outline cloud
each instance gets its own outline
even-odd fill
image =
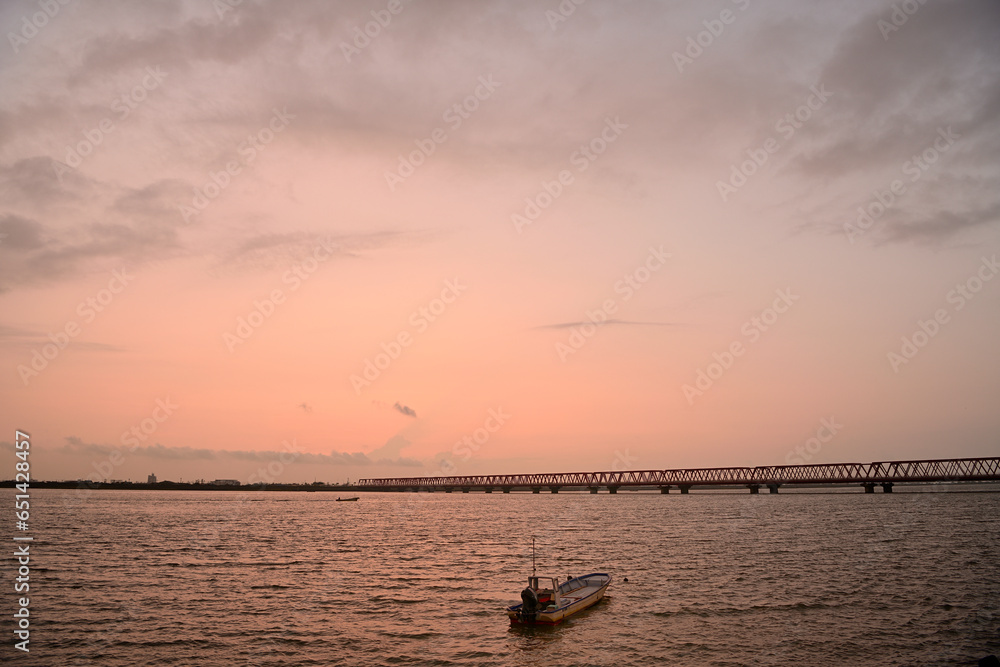
[[[1000,150],[1000,126],[995,122],[1000,109],[1000,5],[956,0],[923,5],[897,30],[882,34],[877,21],[890,19],[891,7],[864,13],[841,31],[829,57],[822,61],[816,77],[834,96],[793,141],[781,168],[782,173],[800,182],[805,193],[810,183],[817,185],[809,213],[802,216],[801,200],[794,202],[799,228],[842,234],[844,221],[858,218],[854,210],[872,197],[873,190],[886,191],[893,179],[902,179],[907,192],[879,222],[869,239],[876,243],[940,243],[973,228],[997,224],[996,208],[1000,205],[996,156]],[[915,180],[901,172],[904,165],[930,150],[942,129],[962,136]]]
[[[824,82],[835,96],[775,160],[782,173],[798,181],[792,192],[820,191],[831,180],[864,178],[901,162],[927,132],[946,122],[962,128],[971,137],[960,164],[981,173],[994,166],[997,141],[1000,11],[996,4],[961,0],[926,4],[886,39],[876,26],[892,9],[855,1],[801,11],[794,3],[775,3],[736,13],[738,22],[683,74],[676,77],[669,54],[702,27],[707,15],[699,4],[670,6],[646,0],[629,3],[627,12],[596,5],[583,5],[555,32],[532,2],[485,3],[472,8],[457,2],[439,2],[430,9],[409,5],[371,46],[347,63],[338,45],[370,19],[370,7],[359,1],[338,3],[336,11],[317,1],[289,4],[263,0],[218,13],[209,5],[128,8],[107,16],[81,13],[74,40],[54,40],[59,58],[29,73],[33,84],[0,108],[0,138],[18,159],[2,175],[16,202],[48,206],[114,187],[85,180],[90,164],[57,181],[50,160],[109,112],[106,100],[131,87],[144,65],[162,66],[169,75],[155,97],[121,133],[154,121],[146,146],[163,164],[162,173],[142,174],[147,183],[111,202],[109,212],[144,221],[178,215],[166,193],[172,186],[191,195],[183,174],[204,174],[260,123],[260,112],[278,103],[297,115],[285,136],[304,145],[391,153],[429,130],[449,105],[470,94],[479,75],[495,73],[502,86],[471,124],[448,136],[448,148],[436,160],[479,165],[484,151],[507,167],[550,170],[597,130],[604,115],[617,113],[628,124],[632,155],[624,163],[602,158],[603,182],[629,181],[645,156],[669,169],[691,171],[732,157],[730,140],[750,146],[747,130],[770,131],[775,118],[797,106],[810,84]],[[296,254],[296,231],[246,237],[243,247],[213,249],[223,264],[272,269]],[[62,226],[33,211],[10,210],[61,236]],[[810,221],[794,216],[800,228],[824,231],[824,210],[816,204]],[[49,154],[26,156],[26,146],[40,146],[50,136],[59,136]],[[992,203],[987,186],[974,208],[985,209]],[[62,279],[73,275],[73,266],[45,273]],[[962,219],[956,197],[942,208]],[[98,251],[84,240],[76,251]],[[53,260],[72,262],[72,251]],[[437,48],[427,52],[432,34]]]
[[[885,232],[878,237],[887,242],[919,242],[936,244],[955,236],[963,231],[1000,222],[1000,199],[977,209],[974,204],[964,207],[955,207],[933,211],[915,211],[906,217],[905,222],[889,225]]]
[[[271,8],[265,3],[243,3],[220,21],[218,16],[212,16],[208,22],[204,18],[172,17],[171,25],[131,35],[113,27],[98,38],[91,39],[84,49],[82,68],[93,76],[117,72],[138,62],[159,64],[169,71],[190,71],[202,63],[237,64],[258,55],[279,33],[284,22],[274,20],[277,7]],[[162,21],[156,20],[153,25],[160,26]]]
[[[216,274],[234,271],[266,271],[285,268],[313,256],[317,248],[322,247],[326,252],[336,256],[351,256],[346,246],[353,245],[349,236],[323,235],[301,231],[275,233],[259,233],[239,239],[221,254],[211,271]],[[324,255],[328,260],[331,255]]]
[[[190,186],[179,179],[159,179],[147,185],[133,188],[87,182],[77,196],[48,182],[56,179],[49,165],[53,162],[47,159],[45,168],[37,168],[37,161],[29,161],[30,169],[21,169],[23,160],[5,171],[18,176],[8,179],[4,169],[0,166],[0,193],[13,192],[23,203],[20,209],[37,209],[35,217],[13,212],[0,212],[0,262],[0,293],[21,286],[51,285],[107,268],[108,262],[133,266],[159,260],[205,254],[204,250],[189,246],[180,238],[185,225],[176,203],[190,197]],[[261,233],[234,230],[229,241],[213,241],[219,245],[206,253],[217,258],[210,272],[216,275],[236,271],[262,271],[284,269],[315,256],[316,248],[321,246],[334,257],[360,257],[364,251],[376,250],[399,244],[424,243],[432,235],[392,230],[322,234],[304,231]],[[80,210],[92,210],[99,223],[80,218]],[[52,210],[52,202],[63,201],[62,208]],[[0,198],[0,205],[10,205],[11,198]]]
[[[419,245],[434,239],[439,235],[431,232],[417,232],[387,229],[373,232],[345,232],[318,233],[303,231],[272,233],[258,233],[241,237],[215,252],[214,265],[208,270],[215,276],[232,274],[286,270],[295,264],[315,260],[317,248],[322,248],[329,253],[324,262],[339,258],[357,259],[365,257],[367,252],[402,246]]]
[[[189,184],[177,179],[161,179],[140,188],[123,188],[111,206],[111,210],[131,220],[141,220],[146,224],[156,221],[160,227],[169,229],[183,226],[183,217],[178,214],[177,202],[189,197],[190,189]]]
[[[413,409],[409,407],[396,402],[393,406],[393,408],[402,414],[406,416],[416,418],[416,413]]]
[[[49,156],[36,155],[17,159],[9,165],[0,165],[0,201],[5,207],[18,206],[38,211],[74,204],[84,197],[93,195],[97,188],[97,183],[80,174],[80,172],[61,165]]]
[[[289,455],[288,451],[262,450],[257,451],[243,450],[224,450],[184,446],[170,447],[158,443],[131,448],[123,448],[87,442],[76,436],[67,436],[65,445],[53,451],[66,455],[105,457],[116,451],[127,457],[138,457],[165,460],[215,461],[243,461],[270,462]],[[304,464],[346,466],[368,466],[377,465],[408,467],[419,467],[424,464],[416,460],[399,457],[397,452],[409,442],[399,437],[399,441],[390,440],[387,445],[369,455],[360,452],[350,453],[332,451],[328,454],[301,452],[296,455],[295,463]],[[395,453],[393,458],[385,457],[381,453]]]
[[[649,322],[631,321],[615,319],[609,319],[603,322],[581,321],[575,321],[536,326],[534,329],[562,329],[573,328],[583,326],[592,326],[596,324],[598,326],[617,325],[630,326],[677,326],[677,323],[659,322]]]
[[[43,246],[42,226],[36,221],[11,214],[0,215],[0,234],[6,250],[33,250]]]
[[[401,435],[397,434],[391,438],[381,447],[371,452],[369,456],[372,460],[379,462],[386,460],[401,459],[400,454],[401,450],[409,446],[411,442]]]
[[[4,347],[22,349],[37,348],[53,342],[47,333],[9,326],[0,324],[0,347]],[[69,345],[75,350],[98,352],[125,352],[127,348],[115,345],[73,339]]]
[[[65,213],[42,211],[45,221],[13,213],[0,213],[0,230],[9,237],[0,247],[0,292],[15,286],[49,284],[77,277],[106,267],[107,262],[134,265],[178,253],[181,247],[177,231],[179,216],[170,211],[169,193],[177,191],[177,182],[157,182],[141,189],[120,188],[109,206],[104,208],[99,223],[80,220],[67,221]]]

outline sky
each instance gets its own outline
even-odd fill
[[[10,0],[0,9],[0,276],[0,443],[12,472],[15,429],[30,434],[33,479],[216,479],[293,482],[427,475],[587,471],[998,456],[1000,336],[1000,5],[990,2],[758,2],[358,0],[340,3],[215,0],[145,3]]]

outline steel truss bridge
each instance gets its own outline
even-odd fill
[[[595,495],[602,486],[613,494],[623,487],[654,487],[667,494],[674,487],[684,494],[694,487],[744,487],[757,494],[761,487],[767,487],[771,493],[777,493],[780,486],[812,486],[827,485],[863,487],[866,493],[874,493],[876,486],[881,486],[885,493],[891,492],[894,484],[922,484],[968,482],[1000,482],[1000,457],[852,463],[625,471],[391,478],[361,479],[354,486],[359,491],[469,492],[474,490],[492,494],[496,489],[508,494],[514,489],[539,493],[544,489],[556,494],[562,489],[588,490]]]

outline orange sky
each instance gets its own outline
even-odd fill
[[[238,478],[243,481],[280,459],[279,481],[341,481],[360,477],[740,465],[997,455],[1000,303],[997,274],[999,11],[975,2],[925,5],[894,31],[891,4],[740,3],[587,3],[556,19],[558,3],[406,3],[368,40],[353,41],[386,3],[243,3],[224,12],[173,2],[150,7],[71,4],[25,38],[21,4],[0,8],[10,47],[0,62],[0,369],[4,451],[11,450],[14,428],[31,433],[37,478]]]

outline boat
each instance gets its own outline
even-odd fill
[[[556,578],[540,577],[535,574],[534,557],[534,538],[532,544],[532,575],[528,577],[528,585],[521,593],[521,603],[507,607],[506,611],[512,625],[555,625],[575,614],[599,602],[603,597],[612,580],[611,575],[606,573],[594,573],[571,578],[560,584]]]
[[[342,498],[338,497],[336,500],[337,502],[358,501],[360,497]]]
[[[511,625],[554,625],[600,601],[603,597],[612,580],[611,575],[606,573],[594,573],[570,579],[558,585],[556,578],[532,576],[528,578],[528,585],[521,593],[522,603],[508,607],[507,612]]]

